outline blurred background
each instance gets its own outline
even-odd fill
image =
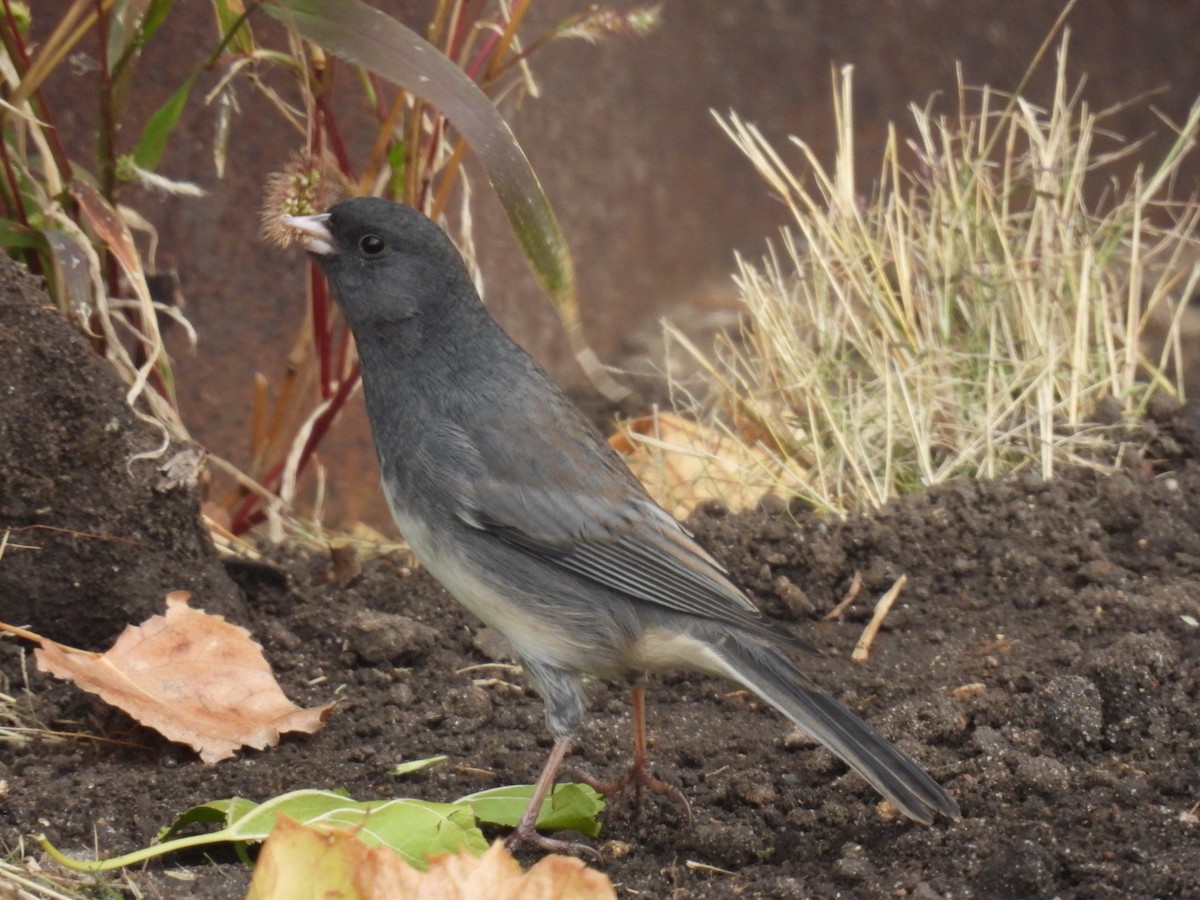
[[[604,363],[623,367],[639,346],[634,339],[667,312],[677,319],[735,304],[734,253],[757,259],[788,215],[718,126],[711,113],[734,111],[783,148],[788,135],[801,137],[828,166],[833,160],[831,81],[837,67],[853,66],[859,188],[870,194],[889,121],[910,135],[909,105],[954,111],[958,65],[966,84],[1014,89],[1062,7],[1044,0],[664,0],[660,28],[644,38],[612,37],[595,46],[578,40],[554,42],[533,56],[531,72],[541,93],[502,106],[559,216],[576,262],[586,335]],[[226,177],[217,179],[211,155],[217,111],[190,102],[158,172],[200,184],[209,193],[199,200],[140,193],[134,205],[159,230],[158,269],[174,270],[200,345],[193,354],[178,333],[172,337],[182,414],[194,437],[238,464],[248,455],[252,388],[256,371],[275,379],[283,369],[304,303],[306,266],[299,251],[268,247],[258,234],[264,180],[304,144],[302,136],[283,127],[259,94],[243,89],[232,126]],[[1200,4],[1192,0],[1083,0],[1070,16],[1070,73],[1092,110],[1104,110],[1150,93],[1151,98],[1105,119],[1113,147],[1144,138],[1144,148],[1113,171],[1127,180],[1137,159],[1159,160],[1173,141],[1170,123],[1181,121],[1200,92]],[[476,169],[471,180],[474,235],[488,305],[504,325],[563,385],[587,392],[549,303],[534,281],[490,189]],[[360,403],[354,402],[318,456],[329,472],[325,523],[366,522],[391,527],[378,493],[371,443]],[[215,31],[208,3],[180,4],[145,53],[132,120],[157,108],[213,49]],[[84,159],[95,139],[96,107],[87,54],[80,53],[45,86],[73,156]],[[531,37],[585,5],[575,0],[536,0],[522,33]],[[422,32],[431,4],[381,1],[372,3]],[[1051,53],[1025,93],[1034,103],[1046,103],[1055,67]],[[41,0],[33,5],[34,34],[59,18],[68,0]],[[1194,160],[1177,195],[1193,194],[1198,173]],[[367,153],[350,126],[350,155]],[[610,0],[605,6],[624,11],[643,4]]]

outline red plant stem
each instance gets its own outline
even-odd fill
[[[335,156],[339,169],[348,176],[352,173],[353,167],[334,117],[327,104],[327,97],[323,95],[318,100],[318,107],[323,115],[323,125],[329,140],[329,145]]]
[[[12,208],[22,225],[29,227],[27,215],[22,198],[19,191],[19,185],[9,157],[7,142],[0,140],[0,161],[2,161],[6,180],[12,195]],[[25,249],[26,264],[32,273],[40,276],[45,274],[36,248],[31,247]]]
[[[97,141],[97,156],[100,173],[100,191],[106,199],[116,207],[115,139],[116,123],[116,111],[114,107],[113,89],[108,52],[109,22],[105,13],[103,0],[94,0],[99,54],[99,83]],[[120,274],[114,254],[101,250],[107,287],[111,296],[116,297],[120,292]],[[131,322],[137,335],[145,333],[143,316],[139,310],[124,312],[125,318]],[[148,357],[144,341],[138,341],[133,349],[133,362],[140,368]],[[165,396],[165,386],[159,378],[151,383]]]
[[[508,54],[516,37],[516,33],[527,13],[532,0],[515,0],[509,10],[509,17],[499,38],[500,44],[493,56],[485,76],[484,80],[489,81],[496,77],[504,59]]]
[[[328,399],[332,391],[330,326],[329,317],[329,303],[325,282],[315,263],[309,263],[309,275],[313,336],[319,371],[319,389],[322,400]]]
[[[434,120],[434,126],[426,150],[425,161],[420,173],[420,185],[417,196],[412,199],[418,208],[425,210],[432,182],[431,172],[444,136],[445,128],[445,117],[439,114]],[[457,13],[451,25],[446,52],[447,57],[453,60],[462,46],[471,24],[477,20],[482,4],[472,12],[470,0],[465,0],[457,6]],[[476,58],[477,64],[495,44],[496,36],[494,32],[485,36],[484,47]],[[474,73],[468,70],[467,74],[474,78]]]
[[[329,56],[325,63],[325,69],[322,75],[320,87],[316,97],[316,107],[320,120],[318,128],[323,131],[328,139],[329,147],[333,153],[340,171],[349,178],[353,173],[353,167],[338,128],[335,117],[329,103],[332,94],[335,65],[335,59]]]
[[[347,377],[339,383],[337,390],[330,399],[327,407],[313,423],[313,427],[299,455],[297,471],[302,472],[308,462],[359,381],[360,375],[360,365],[356,362]],[[266,514],[260,507],[263,498],[255,492],[245,499],[233,517],[230,529],[235,535],[241,534],[263,520]],[[286,457],[274,464],[260,484],[277,494],[281,477],[286,464]]]
[[[471,61],[464,67],[466,74],[474,81],[487,61],[490,54],[500,38],[498,34],[493,31],[486,35]]]
[[[44,130],[52,156],[64,179],[68,182],[73,176],[73,169],[62,145],[58,130],[54,126],[39,88],[35,91],[30,99],[39,120],[48,125]],[[4,42],[7,50],[19,63],[18,70],[23,77],[28,71],[30,62],[28,53],[21,37],[9,0],[3,0],[3,7],[8,25]]]
[[[475,3],[475,10],[470,10],[472,3],[467,0],[459,7],[459,13],[453,26],[450,39],[447,44],[446,54],[449,59],[454,60],[462,49],[471,26],[477,22],[479,15],[486,0]]]
[[[4,36],[4,44],[9,53],[18,63],[18,74],[23,77],[27,72],[29,67],[29,57],[20,36],[19,28],[12,11],[10,0],[3,0],[3,7],[7,26]]]
[[[6,24],[3,34],[3,43],[10,56],[18,62],[18,71],[23,76],[29,69],[29,56],[22,40],[9,0],[2,0]],[[27,211],[20,190],[20,184],[12,165],[7,142],[0,140],[0,156],[11,195],[11,211],[23,226],[30,227]],[[51,146],[51,152],[65,177],[70,179],[72,172],[58,140],[57,129],[50,127],[45,130]],[[27,248],[27,266],[36,274],[42,274],[41,263],[35,248]],[[44,110],[39,110],[39,118],[46,123],[50,121]],[[35,98],[41,106],[40,94],[35,93]]]
[[[108,48],[109,23],[103,8],[103,0],[93,0],[96,7],[96,20],[99,60],[99,120],[97,134],[97,153],[100,171],[100,191],[112,203],[115,193],[115,164],[114,151],[115,111],[113,107],[112,86]]]
[[[426,149],[425,160],[420,173],[420,185],[417,196],[414,200],[417,209],[424,209],[432,179],[431,173],[441,142],[444,131],[445,118],[439,113],[434,119],[433,129]]]
[[[322,400],[328,400],[333,390],[334,371],[332,365],[331,327],[327,286],[315,264],[309,264],[309,279],[314,347],[318,364],[318,387]],[[311,157],[315,160],[320,160],[322,145],[326,140],[334,153],[341,171],[349,177],[351,173],[351,166],[340,138],[332,113],[324,103],[332,89],[334,60],[326,57],[324,70],[318,73],[319,85],[316,95],[315,124],[311,136]]]
[[[459,46],[466,32],[467,10],[470,0],[456,0],[455,4],[446,33],[444,52],[447,57],[453,60],[456,47]],[[435,37],[431,34],[427,36],[431,43]]]
[[[349,327],[343,327],[340,337],[336,370],[339,378],[349,377],[346,369],[352,337]]]

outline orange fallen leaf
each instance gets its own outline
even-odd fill
[[[387,847],[367,848],[350,829],[319,829],[299,824],[281,813],[259,856],[247,900],[281,900],[301,896],[334,896],[349,900],[468,900],[484,897],[494,900],[613,900],[617,895],[609,878],[575,858],[555,855],[544,857],[525,874],[498,839],[482,857],[476,858],[466,851],[433,859],[427,871],[418,871]]]
[[[42,645],[35,653],[39,668],[95,694],[171,740],[191,745],[205,762],[213,763],[230,757],[243,745],[259,749],[274,745],[284,731],[314,732],[321,727],[332,704],[306,710],[290,702],[279,687],[260,649],[247,630],[220,618],[188,607],[188,592],[174,592],[166,597],[167,613],[152,617],[140,626],[128,626],[110,650],[102,654],[78,650],[27,633]]]
[[[674,415],[656,412],[623,423],[620,430],[609,438],[610,445],[624,456],[624,460],[655,500],[680,519],[685,518],[703,501],[718,498],[734,511],[755,507],[763,495],[784,484],[799,484],[799,479],[785,468],[785,464],[760,446],[738,440],[718,430]]]

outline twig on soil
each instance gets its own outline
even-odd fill
[[[484,777],[493,778],[499,777],[497,772],[491,770],[462,765],[454,766],[454,770],[459,773]]]
[[[251,560],[256,562],[264,560],[262,555],[246,541],[235,535],[225,526],[208,515],[202,513],[202,519],[209,532],[214,545],[219,552]]]
[[[463,674],[475,671],[489,669],[498,669],[511,672],[519,672],[523,669],[521,666],[509,663],[490,662],[470,665],[456,670],[454,674]]]
[[[479,687],[500,687],[524,694],[524,688],[520,685],[498,678],[486,678],[482,679],[472,679],[472,685]]]
[[[688,869],[697,870],[732,876],[737,874],[730,870],[692,860],[686,860],[685,865]]]
[[[861,590],[863,582],[861,571],[855,570],[852,581],[845,595],[837,605],[823,616],[822,621],[839,620],[847,609],[857,597]]]
[[[58,887],[69,888],[75,886],[61,879],[55,879],[58,884],[53,885],[47,882],[53,876],[37,871],[32,873],[8,860],[0,859],[0,892],[5,896],[10,896],[5,891],[10,888],[16,888],[12,896],[35,898],[39,900],[78,900],[84,895],[80,893],[63,893]]]
[[[869,656],[870,648],[886,617],[899,594],[907,582],[907,575],[903,573],[877,603],[871,619],[865,628],[851,655],[852,660],[858,663],[865,663]]]
[[[25,531],[44,530],[68,535],[72,537],[121,543],[137,547],[145,547],[150,546],[146,542],[132,538],[101,533],[80,531],[73,529],[44,524],[32,524],[34,525],[10,527],[7,531]],[[39,550],[43,548],[32,546],[22,548]]]
[[[34,643],[42,647],[51,644],[65,649],[69,649],[49,639],[23,628],[5,623],[0,622],[0,633],[6,633],[11,634],[17,637]],[[100,653],[92,653],[91,655],[98,657]],[[87,651],[77,651],[84,654]]]

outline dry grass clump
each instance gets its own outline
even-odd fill
[[[711,389],[705,398],[689,397],[691,409],[722,423],[721,427],[767,449],[776,461],[772,486],[832,512],[876,506],[901,493],[957,477],[987,477],[1030,469],[1049,479],[1062,463],[1113,466],[1121,453],[1120,431],[1095,415],[1101,401],[1135,419],[1155,390],[1184,395],[1180,318],[1199,314],[1178,300],[1196,295],[1200,274],[1196,204],[1170,201],[1173,179],[1200,131],[1200,102],[1193,108],[1167,157],[1123,190],[1108,184],[1102,201],[1093,201],[1116,154],[1099,151],[1101,119],[1067,83],[1063,43],[1052,102],[1043,110],[1024,99],[959,85],[957,114],[948,118],[914,106],[911,140],[891,126],[874,195],[865,199],[855,184],[850,69],[833,85],[838,148],[833,170],[826,170],[801,138],[792,138],[810,178],[802,179],[755,127],[730,114],[721,124],[792,213],[792,224],[758,264],[739,259],[737,275],[747,323],[741,338],[720,343],[715,359],[702,353]]]

